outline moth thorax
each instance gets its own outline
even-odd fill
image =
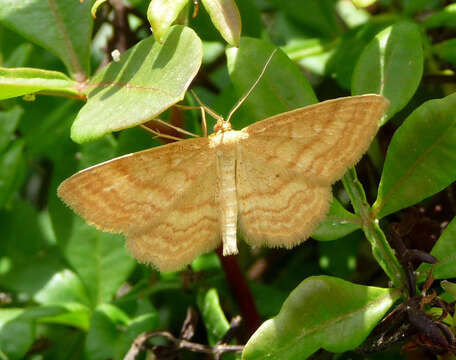
[[[223,120],[219,121],[218,120],[216,124],[214,127],[214,133],[222,132],[226,132],[232,130],[231,123]]]

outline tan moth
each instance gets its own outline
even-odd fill
[[[188,139],[120,157],[89,168],[79,172],[63,182],[58,189],[58,195],[89,223],[104,231],[122,233],[126,236],[128,250],[140,261],[153,264],[161,271],[177,270],[190,263],[200,254],[213,250],[222,242],[224,255],[237,254],[237,231],[239,227],[248,244],[290,248],[306,240],[328,211],[331,198],[331,185],[343,175],[347,168],[353,166],[367,149],[377,131],[379,122],[389,104],[388,100],[378,95],[365,95],[335,99],[276,115],[253,124],[238,131],[231,128],[230,119],[235,107],[226,120],[219,117],[213,133],[207,137]]]

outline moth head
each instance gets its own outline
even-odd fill
[[[232,129],[231,123],[227,121],[221,120],[222,121],[217,121],[216,125],[214,127],[214,132],[215,134],[219,133],[223,133],[229,131],[233,130]]]

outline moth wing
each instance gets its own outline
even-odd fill
[[[328,211],[331,197],[331,190],[329,186],[310,181],[297,172],[269,163],[257,157],[255,153],[251,153],[241,145],[238,152],[237,173],[237,190],[239,213],[239,225],[246,241],[252,245],[265,245],[271,247],[285,246],[289,248],[305,240],[312,232]]]
[[[313,182],[330,185],[343,176],[346,169],[354,165],[368,148],[378,129],[380,120],[389,104],[388,100],[378,95],[362,95],[331,100],[277,115],[255,123],[243,129],[249,136],[243,143],[244,151],[255,153],[257,157],[265,161],[300,173]]]
[[[58,189],[58,194],[69,206],[89,223],[104,231],[123,233],[128,238],[127,245],[135,257],[144,262],[151,262],[161,270],[175,270],[187,264],[202,252],[212,250],[217,245],[219,228],[217,214],[218,209],[217,184],[215,165],[215,154],[209,147],[207,137],[182,141],[124,156],[95,166],[79,172],[63,182]],[[185,254],[179,255],[179,249],[185,249]],[[194,246],[191,256],[188,248]]]
[[[354,165],[366,150],[377,131],[379,122],[389,103],[384,97],[376,95],[359,96],[335,99],[274,116],[258,122],[243,129],[249,136],[238,145],[237,182],[240,226],[249,243],[257,245],[282,246],[291,247],[307,238],[327,213],[331,196],[331,184],[341,177],[347,168]]]

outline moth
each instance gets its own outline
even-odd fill
[[[222,243],[224,255],[237,254],[237,229],[242,232],[246,241],[251,245],[290,248],[306,240],[328,211],[331,198],[331,185],[342,177],[347,168],[353,166],[367,149],[378,129],[379,123],[389,104],[388,100],[378,95],[362,95],[335,99],[276,115],[239,130],[233,130],[230,121],[219,118],[210,136],[184,140],[120,157],[86,169],[65,180],[58,189],[58,195],[89,223],[104,231],[124,234],[127,239],[127,247],[134,257],[143,262],[152,264],[161,271],[177,270],[190,263],[199,255],[211,251]]]

